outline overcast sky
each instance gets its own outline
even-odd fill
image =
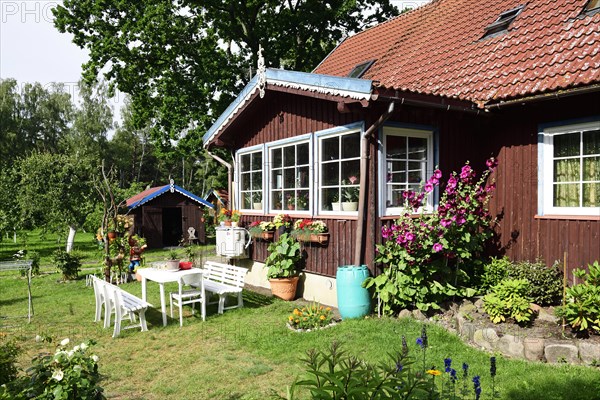
[[[56,1],[20,0],[22,1],[0,0],[0,79],[13,78],[17,80],[20,86],[25,83],[39,82],[44,86],[54,83],[63,83],[66,91],[73,95],[76,102],[76,88],[81,76],[81,65],[87,61],[87,53],[71,42],[72,35],[59,33],[53,26],[52,8],[61,3]],[[119,109],[123,104],[123,95],[119,94],[110,102],[117,119],[119,114]]]

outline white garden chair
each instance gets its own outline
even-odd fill
[[[173,307],[174,303],[178,307],[179,311],[180,326],[183,326],[183,320],[182,309],[183,305],[192,305],[192,314],[194,314],[195,304],[200,302],[201,306],[201,316],[203,321],[205,320],[206,308],[204,284],[202,271],[181,276],[178,280],[178,292],[170,292],[170,314],[173,319]],[[184,290],[184,286],[189,286],[191,285],[196,288],[192,289]]]
[[[189,227],[188,230],[188,242],[190,245],[197,242],[198,240],[197,236],[196,235],[196,231],[194,227]]]

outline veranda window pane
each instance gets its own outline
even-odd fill
[[[284,148],[283,149],[283,160],[284,166],[294,166],[296,163],[295,150],[295,146],[288,146]]]
[[[250,154],[246,154],[241,156],[241,171],[249,171],[250,169],[251,162],[250,161]]]
[[[570,133],[572,134],[556,135],[554,137],[554,157],[563,157],[576,156],[580,154],[580,133]]]
[[[336,160],[340,158],[339,153],[339,140],[338,136],[333,138],[325,139],[322,142],[322,147],[321,160],[323,161]]]
[[[390,185],[388,191],[388,202],[387,207],[399,207],[403,205],[403,197],[402,193],[405,191],[406,187],[405,185]]]
[[[580,177],[580,158],[574,159],[554,160],[554,182],[572,182],[579,181]]]
[[[358,184],[360,181],[360,160],[353,160],[351,161],[346,161],[342,162],[342,181],[346,180],[349,184],[350,177],[356,177],[354,184]]]
[[[252,175],[252,190],[258,190],[262,189],[262,173],[260,172],[253,172]]]
[[[600,207],[600,183],[583,183],[583,207]]]
[[[281,210],[283,209],[282,202],[282,193],[278,191],[279,192],[274,192],[273,191],[271,200],[272,202],[273,208],[277,210]]]
[[[386,158],[404,159],[406,158],[407,138],[403,136],[398,136],[388,135],[386,138]]]
[[[339,203],[339,188],[326,188],[322,190],[322,194],[321,205],[322,209],[331,211],[333,208],[332,203]],[[340,211],[338,209],[334,211]]]
[[[600,154],[600,130],[594,131],[583,132],[583,155],[593,155]]]
[[[252,156],[252,170],[261,170],[262,168],[262,153],[258,152],[259,153],[253,153]]]
[[[388,171],[387,182],[399,182],[406,183],[406,162],[402,161],[394,161],[392,162],[388,162]]]
[[[275,189],[281,189],[283,180],[282,177],[282,173],[283,172],[279,171],[273,175],[272,188]]]
[[[296,169],[290,168],[283,170],[284,176],[284,188],[295,188],[295,170]]]
[[[579,207],[580,184],[554,184],[554,207]]]
[[[262,200],[262,196],[261,192],[254,192],[252,198],[252,202],[255,203],[260,203]]]
[[[250,174],[246,173],[245,173],[241,175],[241,186],[242,190],[249,190],[251,189],[250,184]]]
[[[272,168],[281,168],[282,166],[282,150],[280,149],[273,149],[271,152],[271,158]]]
[[[409,159],[416,160],[426,160],[427,152],[427,139],[423,138],[419,138],[409,137],[408,140],[408,147],[409,145],[408,151]]]
[[[304,143],[297,146],[297,165],[305,165],[309,164],[309,145],[308,143]]]
[[[309,187],[309,167],[307,166],[305,167],[299,167],[297,170],[297,183],[299,188],[305,188]]]
[[[297,210],[308,210],[309,198],[309,192],[307,191],[298,191],[298,193],[296,197],[296,204]]]
[[[335,163],[322,164],[321,169],[322,167],[322,173],[323,185],[335,185],[339,184],[340,180],[339,175],[339,165],[336,161]]]
[[[342,143],[342,158],[351,158],[360,157],[360,137],[358,133],[355,134],[345,135],[341,137]]]
[[[424,180],[423,175],[424,177],[424,170],[423,172],[424,164],[420,162],[408,162],[408,182],[413,183],[419,183]]]
[[[413,192],[419,192],[421,190],[421,186],[419,185],[408,185],[408,189]]]
[[[583,181],[600,181],[600,157],[590,157],[583,159]]]
[[[289,210],[294,210],[295,208],[296,201],[295,200],[295,191],[284,191],[285,207]]]
[[[252,198],[251,193],[247,193],[249,192],[243,194],[243,203],[242,208],[247,209],[253,208],[252,207]]]

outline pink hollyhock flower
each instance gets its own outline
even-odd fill
[[[442,173],[439,169],[435,169],[437,170],[434,170],[433,175],[434,178],[438,179],[438,180],[442,178]]]
[[[415,237],[413,233],[409,232],[405,235],[406,240],[410,242],[412,242],[413,241]]]
[[[442,244],[438,243],[435,243],[433,246],[433,250],[434,252],[438,252],[442,251],[443,247]]]
[[[446,228],[452,224],[452,221],[447,219],[442,219],[440,222],[441,225],[445,228]]]
[[[460,175],[459,175],[462,181],[467,181],[474,176],[474,172],[470,166],[468,165],[466,165],[462,167]]]
[[[461,216],[456,219],[457,225],[459,225],[459,226],[465,223],[466,221],[467,220],[463,217]]]
[[[429,193],[433,191],[433,184],[431,182],[427,182],[424,186],[424,188],[425,192]]]
[[[497,167],[498,163],[498,162],[493,156],[486,161],[486,166],[491,170],[495,169]]]
[[[392,230],[387,227],[388,226],[383,226],[381,230],[383,232],[381,232],[383,239],[390,239],[388,238],[392,236]]]

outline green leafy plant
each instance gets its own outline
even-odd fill
[[[62,272],[64,280],[76,279],[80,270],[81,264],[81,259],[78,255],[67,252],[61,249],[57,249],[53,254],[53,260],[57,268]]]
[[[0,344],[0,385],[6,384],[10,382],[16,378],[19,370],[16,365],[18,354],[19,356],[20,351],[19,347],[12,342],[8,342]]]
[[[439,304],[453,297],[471,297],[476,293],[471,277],[475,275],[487,241],[492,235],[492,218],[486,206],[495,187],[494,183],[486,185],[487,178],[497,165],[496,160],[491,159],[486,162],[488,168],[476,182],[475,172],[467,162],[458,174],[454,171],[448,178],[437,210],[424,214],[426,197],[441,183],[442,172],[436,169],[419,194],[408,190],[403,193],[406,212],[396,221],[389,226],[382,226],[383,243],[377,246],[377,254],[375,261],[381,265],[382,273],[365,281],[365,287],[373,288],[381,303],[383,313],[391,314],[404,308],[417,308],[423,311],[439,308]],[[417,219],[411,214],[421,213]]]
[[[302,258],[301,256],[300,245],[289,233],[282,233],[277,241],[270,244],[267,249],[269,254],[265,261],[265,266],[268,268],[267,275],[268,279],[285,278],[296,276],[298,273],[298,265]]]
[[[69,350],[65,347],[69,344],[69,339],[64,339],[59,345],[54,355],[40,355],[34,358],[32,367],[28,370],[29,380],[26,391],[28,398],[34,397],[38,399],[63,399],[67,400],[84,399],[105,399],[102,388],[98,385],[100,378],[97,361],[98,357],[93,354],[89,354],[89,348],[96,342],[90,341],[82,343]]]
[[[491,258],[490,261],[483,266],[483,273],[481,277],[481,281],[479,288],[481,294],[487,294],[495,286],[508,277],[508,272],[513,263],[506,257],[502,257],[500,258]]]
[[[600,333],[600,264],[596,261],[588,267],[589,273],[582,269],[576,269],[574,273],[576,277],[583,280],[583,283],[577,284],[567,289],[566,294],[566,305],[556,308],[556,314],[561,317],[575,330],[587,333],[593,332]]]
[[[179,255],[177,251],[175,250],[170,250],[168,254],[168,260],[177,260],[179,259]]]
[[[332,323],[333,317],[332,309],[329,307],[325,307],[317,303],[313,303],[300,309],[295,308],[290,316],[288,316],[288,325],[294,329],[312,329],[326,326]]]
[[[519,323],[530,321],[534,311],[530,308],[531,299],[527,295],[529,288],[529,282],[524,279],[506,279],[492,288],[492,292],[488,293],[483,299],[485,312],[489,315],[492,322],[497,323],[505,321],[507,317],[512,318]]]
[[[250,234],[254,237],[260,236],[263,232],[267,232],[272,231],[275,229],[275,225],[273,222],[269,221],[255,221],[249,226],[248,230]]]

